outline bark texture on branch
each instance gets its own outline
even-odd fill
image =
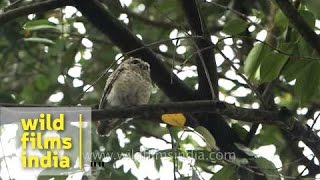
[[[317,51],[318,55],[320,55],[320,38],[315,32],[308,24],[299,13],[295,7],[287,0],[275,0],[275,1],[279,7],[289,20],[290,22],[301,35],[304,40],[314,49]]]
[[[227,117],[238,120],[248,122],[255,123],[272,124],[278,126],[285,131],[294,138],[302,141],[315,153],[316,157],[320,159],[320,137],[314,132],[306,125],[294,119],[291,114],[286,111],[281,110],[279,111],[272,111],[256,109],[249,109],[240,107],[220,101],[201,100],[199,101],[194,101],[176,102],[159,104],[149,105],[144,105],[126,108],[108,108],[104,110],[93,110],[92,117],[94,121],[100,120],[108,118],[114,118],[119,117],[123,118],[134,117],[136,116],[148,120],[149,117],[152,122],[155,118],[159,119],[161,114],[168,113],[218,113]],[[210,119],[210,121],[218,121],[221,119]]]
[[[93,110],[92,113],[94,121],[102,120],[108,118],[127,118],[137,116],[145,118],[154,117],[159,117],[159,115],[167,113],[218,113],[230,117],[230,118],[248,122],[258,122],[270,124],[274,124],[285,125],[286,122],[284,118],[285,116],[279,111],[270,111],[255,109],[248,109],[240,107],[235,106],[224,102],[219,101],[203,100],[195,101],[174,102],[158,104],[152,104],[136,106],[126,108],[116,107],[112,107],[101,110]]]

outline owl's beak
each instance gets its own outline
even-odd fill
[[[145,63],[141,63],[140,65],[139,63],[140,68],[144,70],[149,70],[150,68],[149,64]]]

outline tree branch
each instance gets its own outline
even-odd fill
[[[161,114],[172,113],[218,113],[225,116],[242,121],[254,123],[272,124],[280,127],[285,131],[287,131],[286,135],[290,135],[290,138],[303,141],[313,152],[318,159],[320,159],[320,137],[315,134],[312,129],[293,118],[291,114],[282,110],[278,111],[272,111],[256,109],[249,109],[240,107],[220,101],[201,100],[197,101],[173,102],[168,103],[156,104],[143,105],[124,108],[122,107],[112,107],[101,110],[93,109],[92,112],[92,121],[104,120],[110,118],[121,118],[138,117],[153,121],[159,121]],[[25,105],[5,103],[1,103],[0,107],[48,107],[48,105],[39,105],[35,104],[29,105]],[[210,119],[210,121],[218,121],[221,119]]]
[[[320,137],[315,134],[309,127],[294,119],[291,114],[287,112],[282,110],[278,111],[272,111],[256,109],[249,109],[240,107],[230,104],[224,102],[216,101],[201,100],[197,101],[188,101],[182,102],[168,103],[149,105],[144,105],[125,108],[120,108],[116,107],[112,108],[108,108],[103,110],[92,110],[92,117],[94,121],[100,120],[108,118],[125,118],[138,116],[139,117],[148,118],[152,118],[149,120],[154,120],[154,118],[159,118],[161,114],[170,113],[215,113],[219,114],[224,115],[230,118],[252,123],[260,123],[277,125],[285,131],[287,131],[287,135],[291,135],[295,139],[303,141],[314,153],[316,157],[320,159]],[[221,119],[208,119],[211,121],[218,121]]]
[[[287,0],[275,0],[275,1],[284,14],[286,15],[290,22],[301,35],[304,40],[314,49],[316,50],[319,55],[320,55],[320,37],[314,32],[303,18],[292,4]]]
[[[299,140],[295,139],[295,140],[290,137],[288,133],[282,131],[284,136],[284,137],[289,144],[290,142],[290,147],[289,151],[290,151],[298,158],[293,160],[295,162],[300,163],[304,165],[308,168],[309,172],[309,173],[307,176],[311,177],[316,175],[320,173],[320,166],[315,164],[313,160],[308,159],[303,153],[303,148],[299,147],[298,144]]]
[[[312,131],[313,130],[306,125],[301,123],[301,122],[294,120],[290,120],[289,124],[289,128],[283,130],[287,132],[286,135],[289,135],[291,139],[294,139],[303,141],[313,152],[317,158],[318,159],[320,159],[320,137]]]
[[[211,99],[219,100],[218,73],[214,54],[212,49],[207,47],[214,47],[213,43],[212,43],[204,21],[199,11],[199,7],[196,0],[180,0],[181,5],[191,30],[193,36],[200,36],[204,38],[200,38],[194,39],[195,43],[195,47],[198,53],[198,55],[196,59],[199,85],[198,91],[198,95],[200,99]],[[239,143],[243,143],[239,137],[230,127],[222,116],[217,111],[209,114],[203,113],[198,116],[198,119],[201,119],[200,124],[209,130],[209,131],[215,138],[218,146],[223,149],[229,151],[236,151],[237,148],[234,145],[235,142]]]
[[[0,15],[0,26],[10,21],[19,17],[34,13],[39,13],[47,11],[53,9],[69,5],[73,5],[74,0],[46,0],[48,1],[39,2],[28,5],[23,6],[15,9],[9,10],[1,14]]]
[[[151,76],[153,80],[164,92],[168,96],[173,100],[179,101],[195,99],[195,95],[194,91],[190,88],[167,68],[165,65],[156,55],[150,48],[144,46],[143,42],[139,39],[125,26],[121,22],[111,15],[109,11],[103,7],[101,3],[97,2],[96,0],[92,1],[84,0],[76,0],[75,2],[78,9],[91,23],[109,37],[111,41],[121,49],[125,53],[132,51],[130,55],[137,57],[139,57],[150,64],[151,70]]]
[[[152,104],[136,106],[124,108],[118,107],[112,107],[101,110],[92,110],[92,118],[96,121],[108,118],[127,118],[137,116],[145,118],[150,118],[159,117],[159,115],[169,113],[218,113],[230,117],[230,118],[248,122],[255,122],[271,124],[276,124],[281,126],[285,126],[285,123],[283,115],[280,111],[268,111],[256,109],[248,109],[240,107],[220,101],[204,100],[199,100],[197,101],[193,101],[175,102],[156,104]]]
[[[197,67],[199,83],[199,94],[202,99],[218,99],[219,92],[218,83],[218,76],[217,69],[215,61],[215,57],[211,49],[207,49],[199,52],[197,60]],[[207,31],[205,24],[201,18],[201,15],[198,10],[198,6],[195,0],[180,0],[181,4],[182,4],[182,8],[185,14],[192,33],[194,35],[201,36],[204,38],[200,39],[199,38],[195,39],[196,47],[197,51],[201,49],[204,49],[208,47],[212,47],[213,45]]]
[[[136,20],[138,20],[145,23],[145,25],[149,25],[161,28],[172,29],[178,29],[187,28],[187,26],[183,25],[176,24],[169,22],[164,21],[160,21],[152,20],[141,15],[137,13],[131,11],[127,9],[122,8],[121,10],[122,12],[127,14],[132,17]]]

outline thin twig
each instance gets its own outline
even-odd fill
[[[0,14],[0,26],[1,26],[10,21],[16,18],[30,14],[34,13],[38,13],[45,12],[49,10],[57,8],[68,5],[73,5],[74,0],[46,0],[48,1],[39,2],[28,5],[22,6],[24,7],[19,7],[15,9],[9,10],[4,13]]]
[[[177,180],[176,174],[175,174],[177,171],[177,164],[176,159],[177,161],[176,156],[176,150],[174,138],[173,132],[171,128],[172,128],[169,124],[168,129],[170,135],[172,148],[173,154],[172,152],[173,156],[172,154],[173,158],[173,172],[174,180]]]
[[[319,113],[316,118],[315,118],[311,127],[312,130],[314,127],[314,126],[319,118],[320,114],[320,111]]]
[[[216,46],[215,48],[223,57],[228,63],[236,72],[247,84],[250,88],[257,96],[259,100],[260,100],[262,104],[267,104],[264,101],[263,97],[262,96],[257,90],[244,75],[236,68],[231,60]]]

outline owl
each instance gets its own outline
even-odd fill
[[[150,74],[150,67],[148,63],[136,58],[129,58],[119,65],[117,69],[110,75],[106,82],[105,88],[99,104],[99,109],[103,109],[107,107],[111,107],[115,106],[120,107],[125,107],[146,104],[148,103],[152,90],[152,86]],[[125,120],[123,119],[116,118],[103,121],[99,121],[97,124],[97,131],[99,135],[109,135],[113,129],[118,128]]]

